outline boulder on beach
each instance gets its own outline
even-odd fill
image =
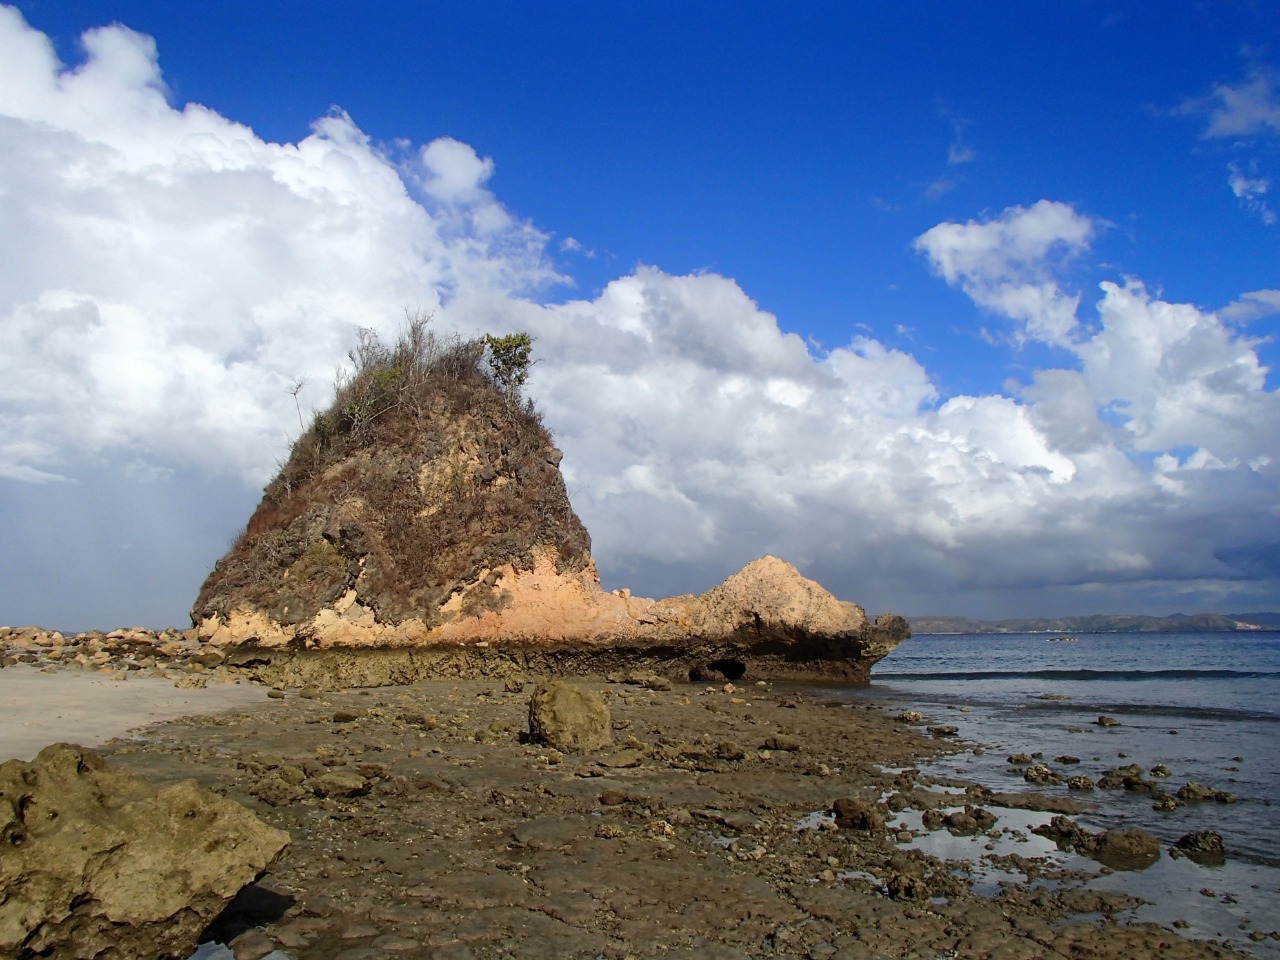
[[[30,762],[11,760],[0,767],[0,956],[19,958],[137,957],[186,959],[195,949],[201,933],[241,889],[263,874],[289,845],[289,834],[264,824],[248,809],[189,781],[158,789],[137,775],[108,767],[98,754],[75,745],[57,744],[45,748]]]
[[[345,673],[333,683],[372,685],[444,675],[599,672],[642,665],[670,677],[827,676],[866,682],[871,666],[910,634],[906,620],[890,614],[869,621],[860,605],[838,599],[779,558],[764,556],[703,594],[651,600],[601,588],[588,534],[570,503],[560,468],[562,455],[493,345],[512,338],[442,339],[416,318],[395,347],[367,335],[353,354],[354,371],[340,383],[332,406],[314,417],[242,532],[205,581],[191,613],[202,642],[234,651],[227,663],[276,682],[324,682],[321,677],[266,676],[311,653],[328,656],[322,673]],[[356,667],[341,651],[392,651],[397,653]]]
[[[558,680],[552,680],[539,685],[529,701],[529,739],[567,753],[583,753],[601,750],[612,742],[611,716],[600,694],[585,687]]]

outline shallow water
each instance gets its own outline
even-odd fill
[[[1253,634],[1127,634],[1081,635],[1075,643],[1054,643],[1037,634],[914,637],[875,667],[872,686],[845,695],[923,711],[932,721],[958,725],[961,737],[985,744],[988,753],[943,761],[970,779],[1001,790],[1022,785],[1021,772],[1005,763],[1007,754],[1043,752],[1045,762],[1064,774],[1084,773],[1095,779],[1103,770],[1135,762],[1147,769],[1160,762],[1173,770],[1163,787],[1172,791],[1190,779],[1237,795],[1239,804],[1194,803],[1167,813],[1155,815],[1147,795],[1098,790],[1093,798],[1104,802],[1093,826],[1142,825],[1170,841],[1191,830],[1212,829],[1222,833],[1234,857],[1280,867],[1280,633]],[[1059,755],[1078,756],[1082,763],[1068,766],[1052,762]],[[1100,714],[1116,718],[1121,725],[1107,728],[1095,724]],[[1042,700],[1044,694],[1071,699]]]
[[[1064,777],[1082,773],[1096,780],[1104,770],[1136,762],[1146,770],[1161,762],[1173,771],[1160,787],[1170,791],[1191,780],[1237,795],[1238,803],[1195,802],[1166,813],[1153,810],[1150,795],[1119,790],[1072,792],[1070,796],[1099,804],[1097,810],[1074,818],[1092,830],[1134,825],[1154,833],[1167,845],[1191,831],[1212,830],[1222,834],[1229,854],[1225,864],[1214,867],[1164,855],[1147,871],[1104,873],[1088,886],[1133,894],[1156,902],[1131,913],[1135,919],[1164,923],[1187,921],[1189,935],[1227,940],[1260,956],[1280,956],[1280,941],[1249,942],[1248,932],[1280,928],[1280,709],[1280,633],[1251,634],[1084,634],[1075,642],[1049,642],[1045,634],[915,636],[876,666],[871,687],[824,692],[838,701],[875,701],[889,709],[922,711],[928,724],[957,725],[960,739],[986,748],[943,757],[921,768],[927,774],[959,777],[1002,791],[1030,790],[1066,794],[1065,786],[1031,787],[1006,759],[1012,753],[1043,753],[1041,760]],[[928,853],[981,864],[984,843],[937,832],[915,842]],[[1116,718],[1120,726],[1097,726],[1100,714]],[[999,810],[1004,825],[1026,814]],[[1063,754],[1080,758],[1078,765],[1055,762]],[[987,872],[980,879],[989,886],[1002,878]]]

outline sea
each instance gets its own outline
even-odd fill
[[[1072,791],[1071,796],[1092,801],[1097,808],[1074,818],[1089,829],[1137,826],[1158,836],[1167,847],[1188,832],[1211,830],[1222,834],[1228,855],[1224,863],[1210,866],[1165,855],[1147,871],[1106,873],[1091,885],[1152,899],[1151,906],[1134,911],[1132,919],[1184,925],[1187,934],[1222,940],[1260,956],[1280,957],[1280,953],[1280,896],[1280,631],[1227,633],[983,634],[913,636],[874,667],[869,687],[831,691],[837,702],[875,702],[889,709],[920,711],[929,725],[954,725],[970,748],[925,764],[923,772],[977,782],[996,790],[1066,791],[1064,787],[1029,786],[1009,755],[1042,753],[1042,761],[1064,776],[1084,774],[1096,780],[1105,770],[1135,763],[1147,771],[1158,763],[1171,769],[1161,788],[1172,791],[1190,780],[1233,795],[1236,803],[1199,802],[1166,812],[1154,811],[1150,795],[1120,790]],[[1055,761],[1060,756],[1078,757],[1080,763],[1068,765]],[[1113,726],[1098,725],[1103,715],[1119,722]]]

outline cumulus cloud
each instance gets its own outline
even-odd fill
[[[1280,422],[1253,341],[1229,325],[1274,291],[1257,291],[1216,315],[1154,297],[1136,279],[1106,282],[1095,323],[1080,324],[1078,296],[1064,288],[1063,267],[1086,257],[1102,221],[1050,199],[965,223],[941,223],[915,240],[926,264],[984,309],[1014,322],[1015,336],[1064,348],[1071,368],[1042,370],[1016,395],[943,396],[920,359],[863,335],[823,351],[784,329],[731,278],[638,268],[591,298],[552,304],[542,293],[561,279],[548,257],[549,237],[505,208],[492,192],[494,161],[447,137],[416,150],[373,143],[352,118],[336,109],[298,144],[275,144],[199,105],[170,103],[152,40],[118,26],[87,33],[84,63],[68,69],[12,8],[0,10],[0,316],[0,510],[17,519],[0,555],[8,581],[50,590],[31,570],[59,570],[58,589],[85,599],[79,626],[161,596],[174,621],[198,588],[191,572],[215,558],[243,520],[298,422],[290,387],[304,377],[303,408],[327,402],[326,384],[362,325],[393,335],[404,307],[431,310],[446,330],[533,333],[539,358],[528,386],[558,438],[574,503],[590,528],[606,583],[652,594],[707,587],[766,550],[785,556],[844,596],[884,609],[974,609],[988,591],[1044,599],[1046,590],[1224,590],[1259,573],[1260,544],[1276,542]],[[95,575],[96,559],[132,577]],[[59,561],[69,539],[78,548],[74,565]]]
[[[356,325],[386,328],[406,306],[439,311],[461,287],[524,293],[557,279],[544,257],[545,236],[509,215],[483,186],[494,165],[455,140],[434,141],[401,170],[340,110],[316,122],[311,136],[296,144],[267,144],[246,128],[195,104],[179,109],[168,103],[153,41],[118,25],[85,34],[85,63],[70,71],[58,64],[47,38],[26,26],[14,9],[0,7],[0,197],[7,229],[0,236],[0,319],[9,348],[0,355],[0,393],[7,413],[0,428],[0,475],[29,479],[54,478],[78,458],[120,454],[143,461],[178,462],[261,480],[280,448],[288,385],[301,377],[318,387],[300,399],[317,405]],[[425,191],[420,204],[406,185],[416,183]]]
[[[1017,339],[1033,339],[1060,346],[1069,343],[1076,328],[1079,297],[1065,293],[1052,273],[1055,266],[1087,249],[1099,226],[1093,219],[1078,213],[1068,204],[1042,199],[1029,207],[1011,207],[992,220],[939,224],[916,239],[915,248],[926,256],[934,270],[950,284],[959,286],[980,306],[1019,322]]]

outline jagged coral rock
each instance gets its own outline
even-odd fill
[[[194,951],[200,934],[235,895],[265,871],[289,844],[288,834],[264,824],[247,809],[189,781],[158,789],[134,774],[109,768],[96,753],[70,744],[56,744],[46,748],[31,762],[13,760],[0,765],[0,906],[0,956],[21,958],[126,957],[186,958]]]

